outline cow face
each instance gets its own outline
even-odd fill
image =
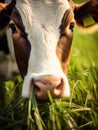
[[[6,24],[6,21],[5,24],[1,26],[1,32],[5,27],[10,51],[16,59],[20,72],[24,79],[22,94],[25,97],[29,97],[30,93],[31,87],[33,87],[36,97],[41,100],[45,100],[48,99],[48,91],[50,91],[51,95],[55,98],[69,96],[70,94],[69,86],[68,81],[66,76],[69,63],[70,52],[73,34],[73,30],[75,23],[75,19],[78,21],[76,21],[79,25],[83,26],[82,20],[78,12],[80,11],[81,14],[81,8],[85,7],[85,5],[89,7],[89,4],[91,4],[91,1],[83,5],[80,9],[78,5],[76,9],[76,5],[75,7],[72,1],[64,0],[35,0],[23,0],[17,1],[16,6],[16,8],[12,8],[15,6],[15,2],[16,1],[12,0],[12,2],[3,9],[0,11],[6,14],[0,16],[4,19],[8,19]],[[85,18],[85,15],[80,15]]]
[[[47,93],[49,90],[53,97],[58,97],[69,96],[70,92],[69,91],[69,86],[68,81],[66,75],[69,62],[69,55],[72,39],[74,23],[75,23],[72,9],[67,0],[63,1],[55,1],[51,0],[53,1],[32,1],[30,6],[28,0],[27,2],[23,4],[22,9],[20,5],[20,3],[16,6],[21,16],[25,30],[28,36],[27,37],[31,47],[28,62],[27,71],[24,80],[23,89],[23,93],[22,91],[23,96],[28,97],[29,95],[30,89],[33,85],[36,96],[41,99],[46,99],[48,98]]]

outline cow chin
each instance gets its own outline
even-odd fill
[[[48,74],[49,75],[43,74],[30,74],[26,76],[25,75],[23,86],[22,92],[22,96],[25,98],[29,98],[30,94],[33,92],[35,92],[32,94],[35,94],[37,100],[47,100],[49,99],[48,94],[49,91],[53,99],[54,98],[68,97],[70,96],[70,92],[68,80],[66,76],[66,75],[59,76]],[[33,91],[32,90],[33,88]]]

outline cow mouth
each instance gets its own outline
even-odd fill
[[[41,76],[29,75],[29,76],[27,75],[24,79],[22,92],[22,96],[25,98],[29,98],[30,96],[30,94],[32,91],[33,88],[33,94],[34,92],[35,96],[38,100],[45,100],[49,99],[48,92],[50,92],[50,93],[53,98],[68,97],[70,96],[70,93],[68,81],[66,77],[65,76],[65,80],[64,77],[60,79],[58,77],[54,76],[52,78],[54,77],[54,81],[56,77],[56,81],[49,82],[51,80],[48,80],[46,75]],[[47,80],[48,84],[46,82]]]
[[[49,93],[52,97],[53,98],[58,98],[62,97],[63,88],[64,84],[63,79],[59,79],[54,83],[55,82],[51,83],[49,83],[51,82],[47,83],[44,81],[40,79],[36,79],[38,80],[33,80],[31,87],[32,86],[33,87],[33,91],[38,101],[39,100],[49,100]]]

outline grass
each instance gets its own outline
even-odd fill
[[[34,95],[32,89],[31,95],[29,99],[24,99],[21,97],[21,93],[22,85],[23,81],[19,75],[13,82],[12,80],[5,82],[1,80],[0,81],[0,130],[98,130],[98,59],[97,61],[98,55],[98,46],[97,42],[98,38],[97,39],[98,32],[93,35],[91,34],[83,35],[78,32],[76,27],[73,43],[71,54],[71,61],[70,63],[68,77],[71,89],[71,94],[70,98],[55,99],[55,100],[51,97],[50,93],[48,93],[49,97],[49,101],[47,102],[37,102]]]
[[[70,98],[66,99],[67,98],[57,99],[53,100],[49,92],[48,94],[49,96],[49,101],[47,102],[36,102],[32,89],[31,95],[29,99],[23,99],[21,96],[22,82],[23,82],[20,76],[15,79],[14,81],[10,81],[4,82],[5,81],[0,81],[0,130],[97,130],[98,128],[98,63],[97,56],[98,58],[97,49],[97,33],[92,36],[93,35],[86,35],[86,39],[85,36],[80,34],[76,31],[74,38],[72,49],[71,59],[71,63],[70,63],[68,76],[71,89],[71,94]]]
[[[79,73],[78,71],[74,71],[74,72],[70,70],[70,72],[72,75],[71,77],[69,73],[70,79],[70,85],[72,86],[70,99],[64,99],[66,98],[53,100],[50,94],[49,95],[49,99],[51,99],[47,102],[36,102],[36,100],[33,93],[32,89],[31,95],[29,99],[23,99],[21,96],[21,91],[22,81],[19,76],[13,86],[13,82],[10,81],[4,84],[4,82],[0,81],[0,87],[2,84],[1,90],[0,97],[6,97],[1,99],[0,104],[1,108],[0,109],[0,130],[51,130],[70,130],[79,129],[88,130],[86,129],[94,130],[98,128],[98,120],[97,122],[98,116],[98,107],[97,109],[98,103],[97,99],[98,101],[97,87],[95,83],[96,79],[96,75],[93,79],[91,73],[95,75],[96,71],[92,68],[93,69],[88,72],[86,71],[82,73],[83,72]],[[13,87],[15,84],[15,90]],[[75,79],[72,78],[75,77]]]

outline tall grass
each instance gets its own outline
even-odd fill
[[[22,80],[20,80],[20,76],[14,83],[10,81],[4,84],[5,83],[1,81],[0,88],[1,88],[0,95],[0,130],[72,130],[76,129],[91,130],[97,130],[98,128],[98,91],[97,82],[98,82],[97,78],[98,74],[96,68],[90,68],[90,70],[85,69],[84,71],[79,71],[72,67],[73,68],[70,67],[69,75],[71,90],[71,95],[70,99],[62,98],[64,99],[52,99],[52,98],[49,92],[49,101],[47,102],[36,102],[36,100],[32,89],[31,95],[29,99],[23,99],[21,96],[21,92]]]
[[[20,76],[15,79],[14,81],[10,81],[4,82],[5,81],[0,81],[0,130],[80,130],[98,130],[98,63],[97,56],[98,58],[97,47],[97,32],[92,38],[92,35],[86,35],[86,36],[79,34],[76,30],[75,32],[74,39],[72,48],[71,61],[69,68],[69,71],[68,76],[71,89],[71,94],[70,98],[54,99],[53,100],[49,92],[48,94],[49,96],[49,101],[45,102],[37,102],[32,89],[31,95],[29,99],[23,99],[21,96],[22,82],[23,82]]]

